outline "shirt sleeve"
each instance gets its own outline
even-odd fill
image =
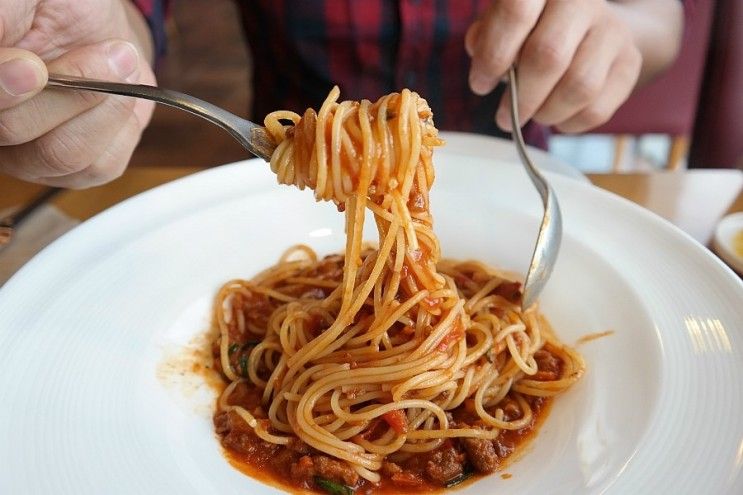
[[[132,0],[133,4],[141,11],[146,20],[151,32],[154,46],[155,58],[157,60],[165,53],[167,40],[165,29],[165,19],[169,8],[170,0]]]

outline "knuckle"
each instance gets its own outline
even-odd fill
[[[480,36],[480,32],[482,21],[476,21],[467,29],[465,36],[465,48],[469,56],[472,57],[477,49],[477,41]]]
[[[79,172],[85,169],[89,163],[89,153],[87,147],[84,143],[81,138],[67,133],[52,132],[44,136],[37,141],[37,150],[41,163],[45,164],[48,169],[48,175],[53,176],[61,176]]]
[[[136,100],[137,99],[123,96],[109,96],[106,101],[106,104],[110,106],[112,111],[110,118],[115,118],[116,120],[129,118],[127,117],[133,113],[136,104]]]
[[[568,60],[564,49],[559,46],[555,41],[538,39],[529,42],[528,46],[525,49],[525,56],[539,69],[543,71],[553,71],[561,69],[567,66]]]
[[[631,37],[630,31],[625,23],[612,12],[605,12],[600,13],[595,23],[597,26],[605,32],[613,33],[618,39],[626,37]]]
[[[94,165],[89,167],[82,172],[75,182],[77,187],[73,188],[84,188],[98,186],[112,181],[119,177],[123,174],[124,167],[120,167],[116,164],[112,166],[107,164],[108,165]]]
[[[76,91],[75,98],[81,101],[84,105],[88,107],[92,107],[98,104],[106,98],[108,97],[103,94],[92,91]]]
[[[94,166],[90,170],[95,172],[95,180],[101,183],[109,182],[119,177],[125,172],[136,144],[141,133],[137,124],[136,118],[132,115],[127,121],[121,132],[113,142],[103,150],[102,154],[96,160]]]
[[[83,187],[89,187],[101,185],[112,181],[120,177],[126,169],[127,161],[107,154],[105,154],[98,159],[97,163],[84,170],[80,175],[77,182]]]
[[[639,78],[642,66],[642,56],[637,48],[633,47],[628,50],[618,59],[613,72],[614,77],[624,85],[634,86]]]
[[[565,84],[565,91],[566,97],[573,101],[580,101],[582,102],[591,101],[598,96],[603,86],[603,81],[598,77],[590,73],[572,73],[567,76]]]
[[[541,108],[534,114],[533,119],[534,120],[539,123],[546,126],[550,126],[557,125],[560,121],[563,116],[549,101],[546,105]]]
[[[128,164],[128,160],[119,159],[117,162],[113,162],[112,166],[108,168],[104,175],[105,181],[108,182],[116,179],[122,176],[126,169]]]
[[[642,66],[643,58],[642,54],[638,47],[634,45],[632,45],[629,51],[630,63],[632,70],[639,73]]]
[[[483,56],[482,61],[484,66],[489,73],[494,76],[499,76],[510,65],[510,61],[506,55],[501,51],[493,49],[489,49]]]
[[[582,112],[581,120],[585,128],[593,128],[601,125],[607,122],[613,114],[612,110],[596,105],[591,105]]]
[[[126,169],[128,164],[128,160],[120,160],[114,163],[114,166],[110,170],[108,174],[108,180],[113,180],[118,178],[122,176]]]
[[[19,119],[8,118],[5,116],[0,115],[0,145],[5,146],[10,146],[22,144],[28,141],[27,137],[28,133],[27,131],[21,123]]]
[[[121,176],[126,169],[129,159],[129,153],[123,150],[122,152],[114,153],[104,153],[98,161],[98,165],[96,168],[96,175],[99,180],[106,182],[113,180]]]
[[[105,59],[89,49],[83,52],[68,53],[67,56],[62,57],[55,63],[53,68],[55,71],[60,70],[64,70],[66,75],[83,78],[100,77],[105,77],[111,72]]]
[[[503,18],[510,23],[521,24],[528,22],[530,18],[529,14],[530,12],[527,6],[528,2],[524,2],[520,0],[508,0],[497,3],[497,7],[500,11]]]
[[[96,79],[107,80],[113,78],[111,71],[108,67],[107,63],[97,63],[96,57],[87,57],[83,59],[76,57],[69,57],[62,62],[59,67],[54,67],[54,70],[67,75],[87,79]],[[107,98],[107,95],[93,91],[75,91],[73,94],[75,98],[79,100],[88,107],[92,107]]]

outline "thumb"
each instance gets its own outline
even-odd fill
[[[32,52],[16,48],[0,48],[0,110],[8,108],[28,99],[43,89],[47,82],[48,74],[45,63],[36,55]]]

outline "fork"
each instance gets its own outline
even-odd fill
[[[10,244],[14,237],[16,229],[20,226],[22,222],[32,214],[40,207],[47,203],[63,190],[59,188],[52,187],[44,190],[37,196],[28,203],[16,211],[4,217],[0,218],[0,251]]]
[[[147,99],[163,104],[184,110],[207,120],[228,132],[251,153],[269,162],[275,146],[263,127],[214,105],[192,96],[172,90],[146,85],[138,85],[83,79],[77,77],[49,74],[48,87],[78,89]],[[534,303],[544,287],[553,269],[559,249],[562,233],[561,213],[553,190],[528,157],[518,121],[517,86],[515,68],[509,70],[509,80],[511,88],[511,114],[514,142],[521,160],[532,182],[542,198],[544,213],[524,285],[522,301],[522,309],[527,309]]]
[[[199,116],[225,130],[252,154],[269,162],[275,146],[267,134],[264,127],[240,117],[217,106],[190,95],[167,89],[146,85],[129,84],[85,79],[64,75],[50,74],[48,80],[47,87],[83,90],[140,98],[150,100],[186,111],[192,114]]]
[[[512,137],[517,149],[522,164],[541,198],[543,206],[543,215],[532,256],[525,280],[522,301],[522,311],[528,309],[537,299],[547,282],[553,270],[558,255],[562,237],[562,216],[555,193],[549,184],[529,158],[522,134],[519,119],[517,96],[518,95],[516,69],[512,66],[509,70],[508,76],[510,88],[510,103],[512,130]]]

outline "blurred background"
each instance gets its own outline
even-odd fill
[[[743,0],[684,0],[686,19],[682,46],[676,63],[661,77],[635,92],[609,123],[587,135],[571,136],[553,134],[548,143],[552,155],[582,171],[593,184],[639,204],[676,225],[699,242],[712,248],[743,276],[743,72]],[[133,156],[128,173],[108,184],[79,191],[55,191],[3,175],[0,181],[0,284],[44,246],[81,222],[135,194],[209,167],[244,160],[250,155],[225,132],[197,117],[159,105]],[[160,85],[199,97],[241,116],[251,115],[251,63],[234,0],[173,0],[167,21],[168,49],[156,68]],[[722,246],[732,246],[733,233],[737,231],[742,243],[738,254]],[[8,229],[29,215],[30,219],[24,229]],[[720,238],[723,222],[733,226]],[[41,205],[32,217],[28,213]],[[12,234],[13,245],[6,245]]]
[[[743,168],[743,29],[743,3],[739,0],[686,0],[686,26],[682,48],[676,63],[666,74],[635,93],[610,122],[588,135],[570,136],[553,135],[550,140],[550,152],[585,172],[637,172],[667,169],[702,168]],[[168,22],[169,42],[167,54],[157,65],[159,85],[195,95],[240,115],[246,115],[251,103],[249,55],[246,51],[236,8],[231,0],[191,0],[175,2]],[[158,106],[151,125],[145,132],[141,143],[134,155],[132,165],[191,166],[213,166],[246,158],[245,151],[225,133],[205,122],[181,112]]]

